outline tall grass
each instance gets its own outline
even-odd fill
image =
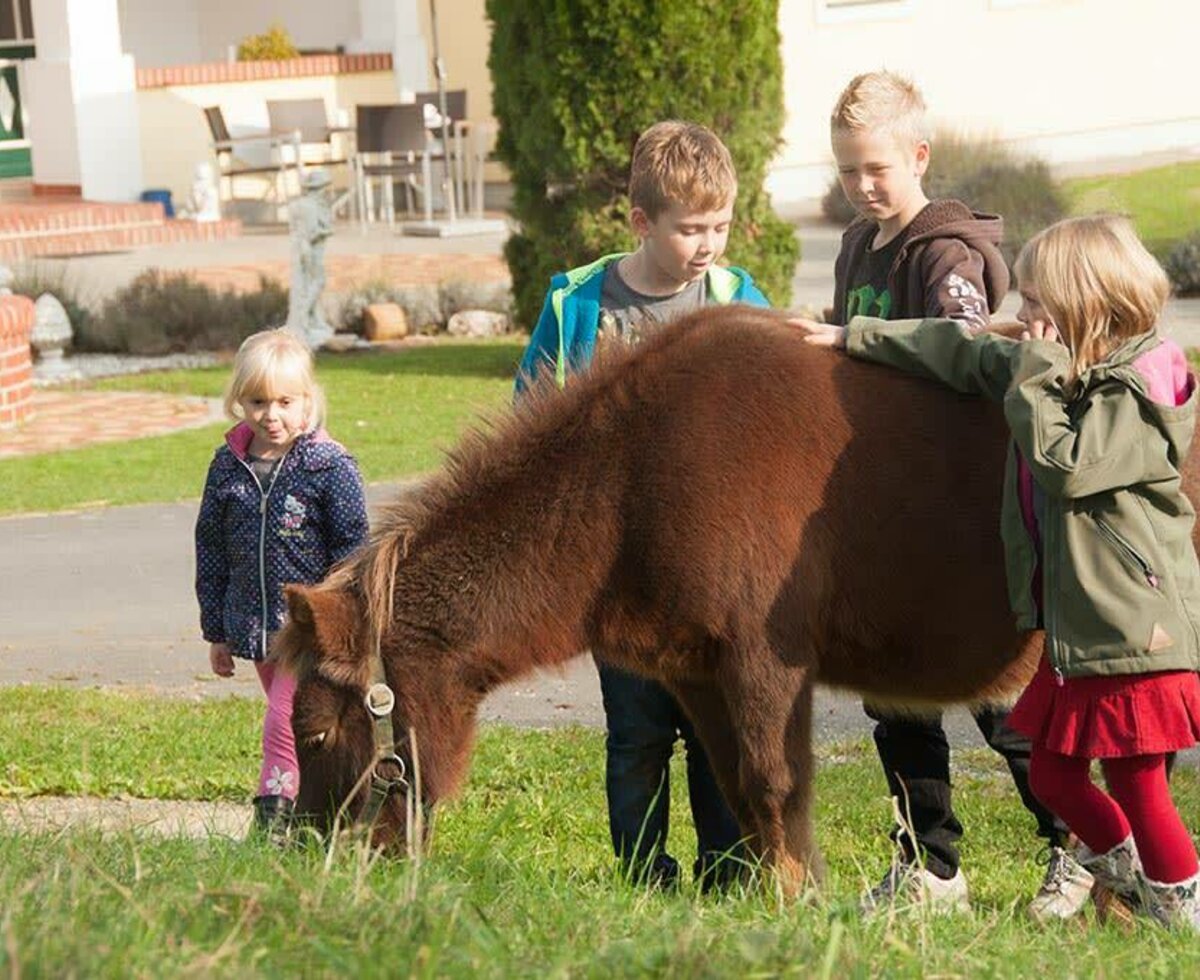
[[[647,892],[620,881],[610,857],[602,789],[603,735],[583,729],[538,732],[485,728],[462,796],[439,809],[429,850],[420,864],[381,858],[359,845],[277,851],[255,840],[161,838],[144,832],[105,835],[85,830],[38,834],[0,828],[0,968],[10,975],[154,976],[579,977],[1187,977],[1200,971],[1200,940],[1142,925],[1129,935],[1083,922],[1040,928],[1025,920],[1022,907],[1040,879],[1033,828],[996,756],[979,751],[957,754],[956,794],[967,833],[963,850],[974,913],[934,918],[910,914],[860,920],[854,898],[886,866],[888,805],[874,753],[864,742],[823,748],[818,776],[816,821],[829,872],[821,892],[796,905],[780,906],[769,891],[751,890],[720,897]],[[254,746],[257,706],[232,700],[202,704],[117,695],[20,689],[0,692],[6,760],[51,751],[61,772],[82,761],[119,722],[138,732],[109,781],[93,783],[93,792],[108,793],[166,767],[179,769],[188,792],[248,798],[251,770],[237,768]],[[673,851],[686,862],[694,845],[680,765],[676,764],[672,789]],[[1185,814],[1194,824],[1200,795],[1194,771],[1177,772],[1174,785]],[[197,754],[180,733],[191,731],[204,748]]]

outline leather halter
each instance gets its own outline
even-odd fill
[[[394,692],[387,684],[380,650],[376,645],[371,654],[371,683],[364,698],[364,703],[373,720],[374,748],[368,799],[357,822],[368,825],[373,824],[387,799],[394,793],[409,790],[406,763],[397,753],[392,718],[395,702]],[[398,773],[393,776],[386,776],[380,771],[384,767],[393,767]]]

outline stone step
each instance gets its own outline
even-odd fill
[[[233,220],[203,223],[165,218],[162,204],[156,203],[104,204],[73,199],[0,204],[0,261],[9,263],[39,256],[72,255],[128,250],[133,248],[187,241],[203,242],[234,237],[241,233],[241,222]]]

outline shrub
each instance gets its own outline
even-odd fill
[[[1006,146],[993,140],[946,132],[933,136],[930,166],[923,183],[929,198],[958,198],[975,210],[1003,215],[1005,225],[1004,253],[1011,264],[1020,248],[1034,233],[1065,216],[1067,212],[1066,197],[1042,160],[1021,158]],[[846,224],[856,214],[845,197],[835,176],[822,202],[823,213],[831,220]]]
[[[62,305],[76,336],[88,330],[93,314],[86,304],[76,282],[65,268],[35,261],[17,265],[12,271],[13,277],[10,287],[14,293],[28,297],[33,300],[46,293],[53,295]]]
[[[281,24],[273,24],[264,34],[246,36],[238,46],[237,61],[262,61],[285,60],[299,57],[299,52],[286,29]]]
[[[79,350],[151,355],[236,348],[248,334],[287,322],[288,291],[277,281],[261,276],[258,291],[239,294],[231,290],[217,291],[182,273],[170,274],[148,269],[106,301],[99,314],[88,323],[86,330],[76,330],[75,347]]]
[[[1174,246],[1168,253],[1163,262],[1164,268],[1170,280],[1175,293],[1180,296],[1200,295],[1200,231],[1197,231]]]
[[[574,0],[487,0],[486,9],[493,28],[489,61],[493,82],[493,106],[500,128],[496,152],[513,175],[513,210],[521,229],[506,245],[518,323],[533,326],[551,274],[636,244],[628,226],[627,182],[632,149],[639,133],[657,121],[676,117],[709,125],[728,145],[739,174],[739,197],[727,254],[730,262],[747,267],[777,305],[787,304],[798,247],[790,227],[774,214],[762,185],[766,169],[778,146],[783,117],[777,0],[659,0],[611,0],[603,4]]]

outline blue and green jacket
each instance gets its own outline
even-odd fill
[[[520,395],[542,366],[553,366],[557,384],[563,388],[568,373],[580,371],[589,365],[593,355],[600,317],[600,305],[604,274],[608,266],[629,253],[613,253],[586,265],[554,276],[541,313],[521,362],[516,381],[516,393]],[[713,265],[706,274],[708,301],[718,304],[741,303],[762,307],[771,305],[749,274],[740,268]]]

